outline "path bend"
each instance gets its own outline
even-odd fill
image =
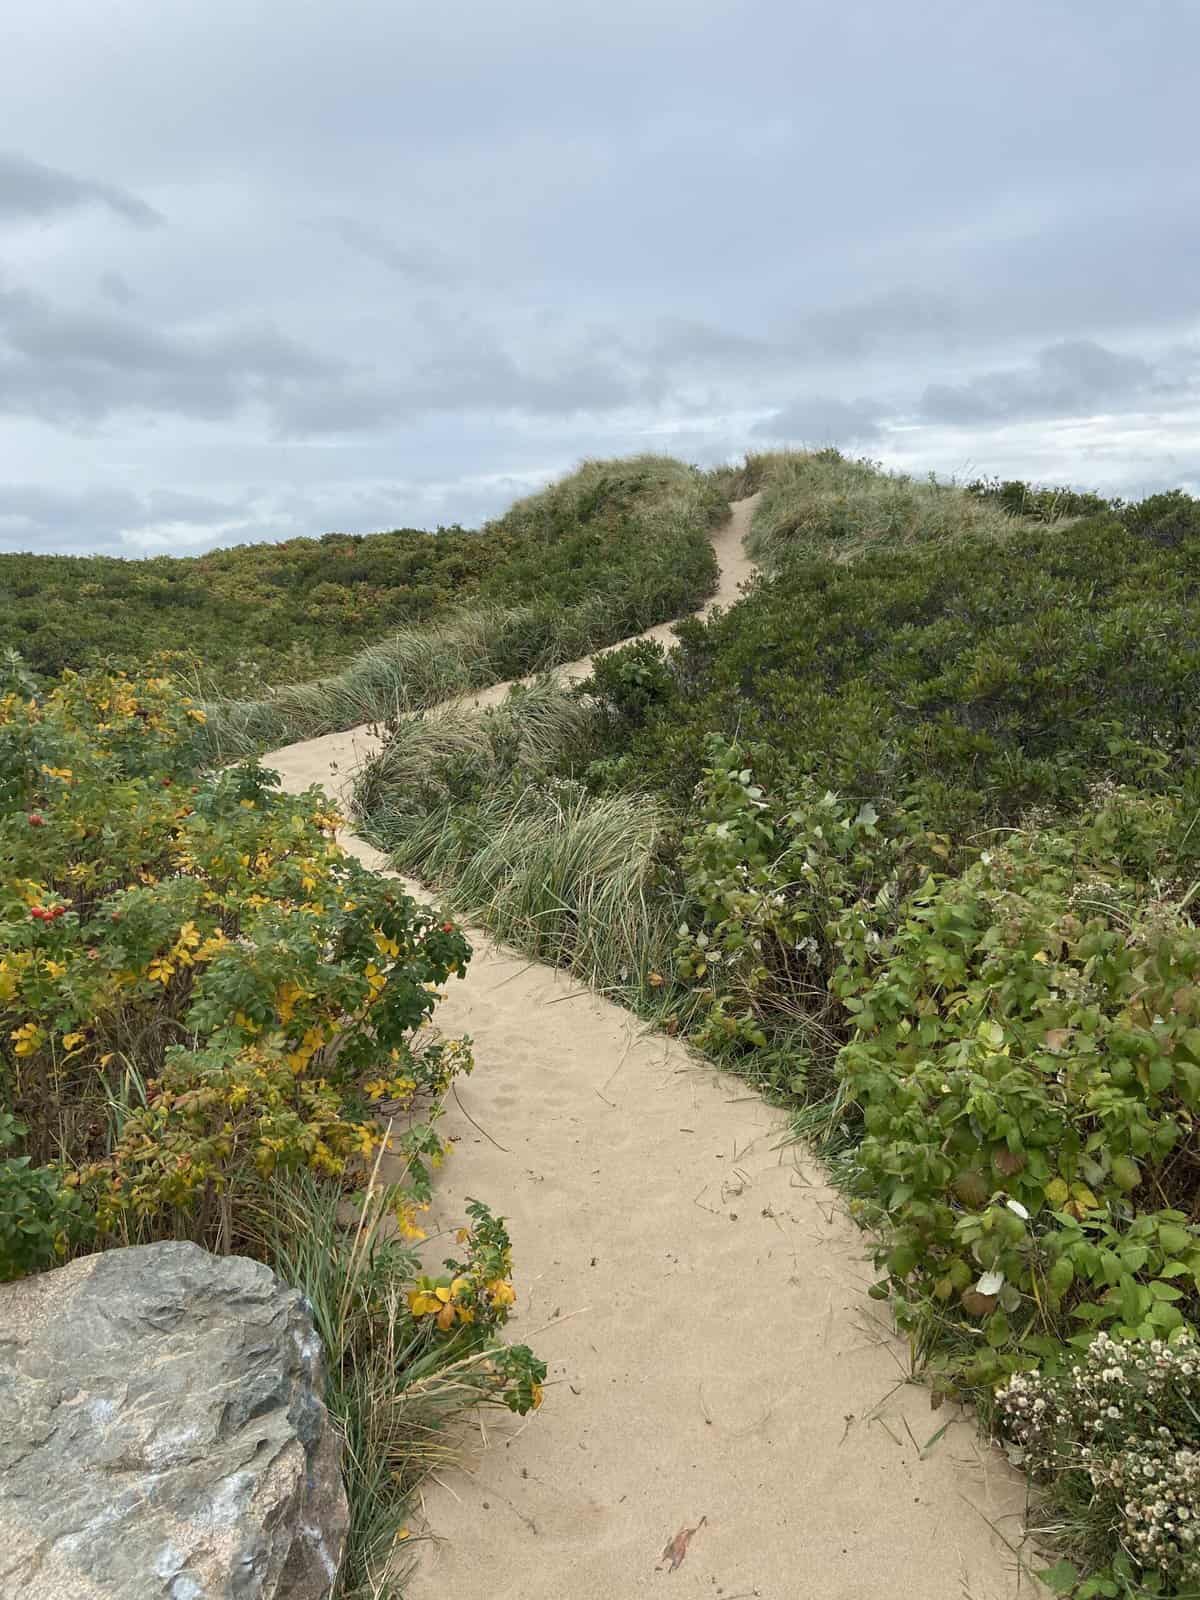
[[[551,1363],[546,1403],[530,1420],[488,1417],[462,1468],[427,1487],[408,1600],[619,1600],[663,1592],[675,1600],[1010,1600],[1037,1587],[1016,1570],[1024,1487],[999,1454],[978,1439],[972,1415],[931,1410],[928,1391],[906,1382],[907,1356],[864,1291],[872,1277],[863,1240],[809,1152],[786,1141],[786,1117],[747,1089],[555,969],[517,957],[475,932],[473,962],[438,1010],[441,1028],[473,1036],[478,1069],[458,1092],[470,1119],[451,1103],[441,1127],[454,1149],[438,1188],[430,1230],[458,1227],[466,1198],[478,1194],[506,1217],[513,1240],[519,1315],[510,1330]],[[353,769],[374,746],[367,729],[290,745],[263,758],[294,792],[317,782],[346,808]],[[754,502],[742,500],[714,539],[722,580],[712,603],[730,604],[751,568],[742,546]],[[341,843],[368,866],[387,871],[386,857],[350,833]],[[677,1570],[661,1559],[668,1543],[693,1528]],[[494,704],[510,686],[496,685],[468,703]],[[587,661],[561,667],[562,676],[586,676]]]

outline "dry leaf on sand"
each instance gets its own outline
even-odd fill
[[[694,1527],[685,1527],[680,1529],[664,1548],[657,1569],[661,1571],[662,1563],[669,1563],[667,1570],[673,1573],[681,1565],[686,1556],[691,1539],[707,1521],[706,1516],[702,1516],[699,1523]]]

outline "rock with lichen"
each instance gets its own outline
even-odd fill
[[[240,1257],[218,1258],[187,1242],[166,1242],[91,1255],[51,1272],[0,1287],[0,1595],[68,1600],[326,1600],[334,1586],[349,1517],[340,1471],[341,1442],[322,1401],[322,1351],[306,1302],[262,1264]]]

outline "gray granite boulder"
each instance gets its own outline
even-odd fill
[[[42,1275],[0,1287],[0,1596],[18,1600],[326,1600],[339,1567],[348,1518],[339,1466],[341,1443],[322,1402],[322,1351],[303,1297],[254,1260],[216,1257],[190,1243],[168,1242],[93,1255]]]

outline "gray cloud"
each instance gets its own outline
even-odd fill
[[[512,353],[493,329],[478,324],[438,325],[425,333],[434,348],[413,358],[407,371],[392,378],[363,377],[351,373],[334,382],[296,387],[278,402],[278,419],[282,432],[298,434],[367,430],[395,422],[448,413],[517,412],[532,416],[570,417],[582,412],[608,412],[632,405],[642,392],[639,382],[601,349],[581,340],[563,352]]]
[[[325,226],[348,247],[414,286],[446,286],[456,278],[457,273],[449,258],[431,243],[399,245],[382,230],[363,220],[349,217],[333,217]]]
[[[44,219],[89,206],[100,206],[140,229],[163,224],[162,215],[132,193],[118,186],[78,177],[15,153],[0,152],[0,219]]]
[[[120,412],[152,412],[211,419],[227,418],[252,401],[281,403],[290,387],[338,378],[342,365],[314,354],[269,325],[203,331],[163,331],[112,312],[63,308],[26,289],[0,290],[0,410],[63,424],[92,424]]]
[[[0,550],[35,550],[49,543],[56,549],[85,550],[103,546],[127,554],[130,542],[121,538],[162,524],[197,533],[199,543],[210,543],[209,531],[246,521],[247,504],[159,490],[143,495],[115,488],[93,488],[86,491],[66,491],[40,484],[7,484],[0,487]]]
[[[1154,387],[1155,370],[1147,359],[1110,350],[1093,340],[1063,340],[1042,349],[1032,364],[1015,370],[988,372],[960,384],[936,384],[926,387],[919,404],[922,415],[932,420],[959,423],[1000,423],[1018,418],[1089,415],[1101,410],[1125,409],[1145,401]]]
[[[114,270],[110,270],[101,274],[97,281],[97,285],[102,296],[113,303],[122,306],[129,306],[136,298],[136,294],[126,278],[120,273]]]
[[[819,447],[874,443],[884,436],[883,420],[884,408],[879,404],[862,398],[848,402],[829,397],[801,398],[749,430],[755,438]]]

